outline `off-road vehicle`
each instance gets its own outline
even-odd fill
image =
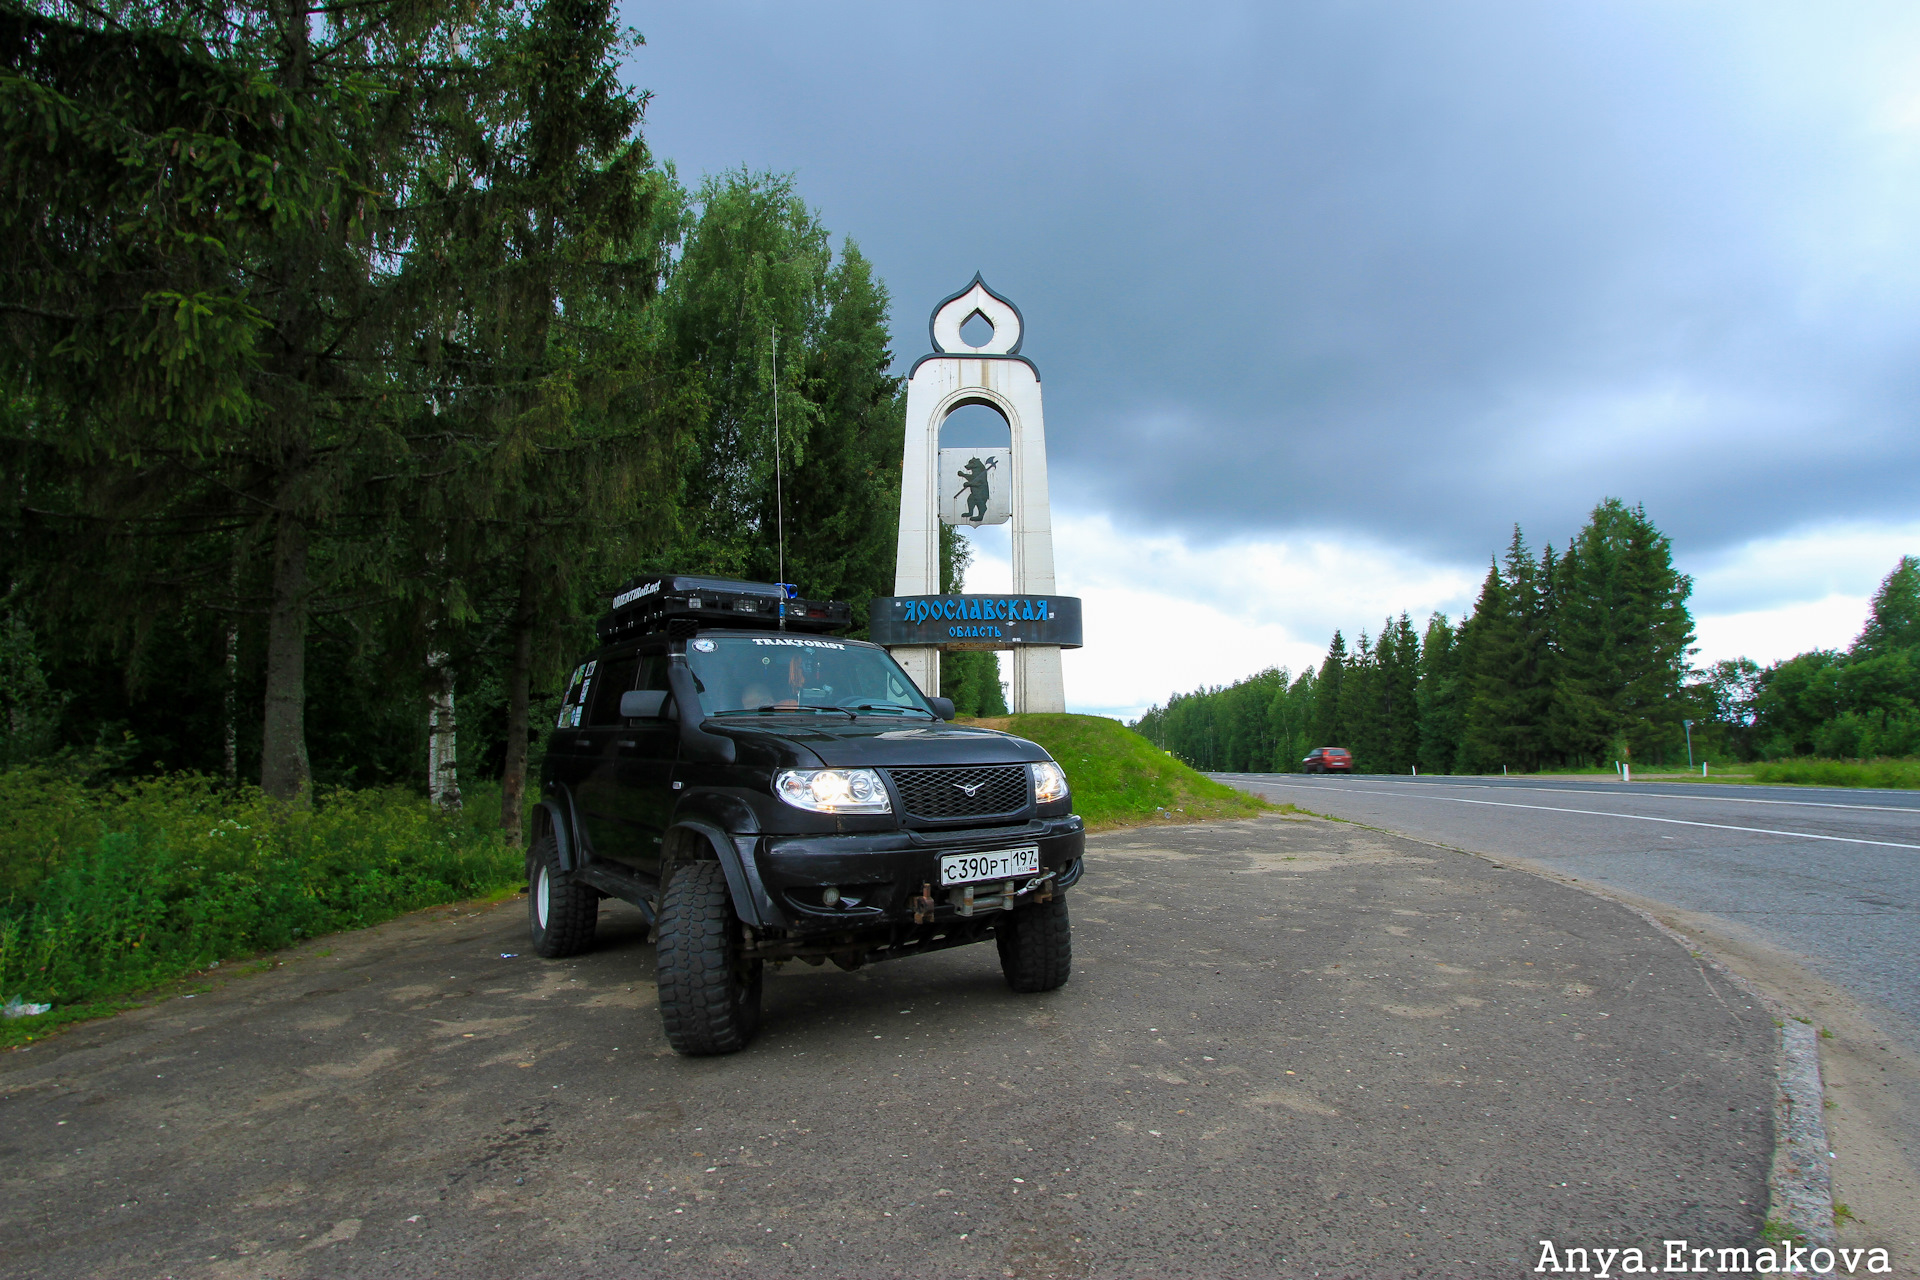
[[[1083,874],[1084,833],[1061,769],[1039,745],[1008,734],[953,724],[952,702],[923,694],[884,648],[839,636],[850,620],[846,604],[798,599],[776,584],[668,575],[630,583],[598,626],[602,646],[575,669],[548,746],[528,868],[531,945],[544,957],[576,955],[592,946],[600,898],[615,896],[641,909],[656,939],[659,1006],[669,1044],[681,1054],[721,1054],[745,1047],[757,1028],[764,964],[789,960],[854,969],[866,964],[993,939],[1007,983],[1016,993],[1053,990],[1067,981],[1072,963],[1066,890]]]

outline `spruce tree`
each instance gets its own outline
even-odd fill
[[[1484,589],[1472,623],[1474,631],[1472,667],[1463,669],[1469,676],[1470,699],[1467,715],[1469,755],[1479,769],[1503,765],[1531,771],[1540,767],[1546,752],[1546,714],[1551,695],[1547,663],[1548,626],[1536,565],[1517,525],[1502,567],[1489,572],[1488,586],[1498,588],[1492,596]]]
[[[1342,690],[1347,662],[1346,644],[1340,631],[1336,629],[1315,683],[1315,711],[1312,728],[1315,747],[1345,745],[1346,725],[1342,717]]]
[[[1417,698],[1420,666],[1420,641],[1404,611],[1382,631],[1381,656],[1382,709],[1385,720],[1384,744],[1386,753],[1383,768],[1389,773],[1408,773],[1418,759],[1420,710]]]
[[[1417,696],[1419,708],[1418,747],[1418,767],[1431,774],[1452,773],[1463,727],[1456,633],[1445,614],[1436,612],[1429,620],[1421,647]]]
[[[1553,627],[1559,677],[1553,692],[1552,735],[1560,755],[1576,762],[1599,763],[1622,751],[1650,761],[1675,748],[1688,706],[1682,693],[1693,629],[1686,605],[1692,582],[1672,566],[1670,541],[1654,527],[1643,510],[1609,498],[1598,505],[1570,545],[1556,572],[1559,606]]]
[[[1462,625],[1456,647],[1461,695],[1461,734],[1456,766],[1465,773],[1492,772],[1511,762],[1504,758],[1505,742],[1501,735],[1498,707],[1506,686],[1504,666],[1511,648],[1508,594],[1497,564],[1491,564],[1473,611]]]
[[[1364,628],[1346,661],[1339,694],[1339,715],[1345,739],[1336,745],[1345,745],[1353,754],[1355,772],[1377,772],[1381,769],[1382,737],[1381,687],[1378,656],[1373,643]]]

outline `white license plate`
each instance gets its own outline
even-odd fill
[[[1028,846],[1019,848],[978,853],[943,855],[940,866],[940,883],[945,886],[1011,878],[1038,874],[1040,867],[1038,846]]]

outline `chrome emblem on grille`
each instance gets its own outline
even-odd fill
[[[952,784],[956,789],[960,790],[969,798],[974,797],[981,788],[985,785],[984,783],[964,784],[956,782]]]

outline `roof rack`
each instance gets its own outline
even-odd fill
[[[845,602],[800,599],[792,585],[685,575],[656,575],[632,579],[613,599],[611,612],[599,619],[596,627],[602,643],[670,628],[678,633],[683,627],[729,627],[821,633],[841,631],[851,626],[851,609]]]

